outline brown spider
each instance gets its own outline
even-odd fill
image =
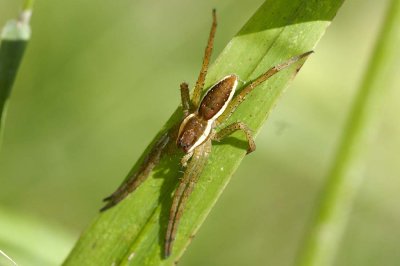
[[[254,151],[256,147],[250,130],[243,122],[235,122],[216,132],[216,127],[225,121],[235,110],[238,106],[253,89],[281,70],[310,55],[312,51],[294,57],[283,63],[273,67],[249,83],[234,97],[239,80],[235,74],[227,75],[210,88],[201,99],[202,92],[212,50],[217,23],[215,10],[213,10],[213,21],[203,61],[202,67],[191,98],[190,99],[188,83],[180,84],[183,118],[177,133],[177,126],[173,126],[168,132],[161,136],[147,156],[137,172],[131,176],[111,195],[103,200],[108,203],[100,210],[103,211],[115,205],[136,189],[147,177],[154,167],[159,161],[162,154],[170,140],[174,139],[177,147],[185,153],[181,161],[182,166],[186,168],[173,197],[165,239],[164,256],[168,257],[171,253],[173,244],[179,223],[181,217],[187,201],[206,163],[211,150],[212,140],[219,141],[238,130],[243,131],[247,138],[248,146],[247,153]]]

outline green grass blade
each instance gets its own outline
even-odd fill
[[[31,32],[29,22],[31,16],[33,1],[31,0],[26,2],[18,20],[12,20],[8,21],[2,30],[1,34],[0,51],[0,148],[3,134],[5,120],[6,116],[7,106],[12,87],[14,82],[27,44],[30,38]]]
[[[397,64],[400,59],[399,47],[400,43],[400,0],[393,0],[388,7],[386,18],[382,26],[381,32],[377,39],[376,46],[349,116],[338,151],[334,160],[332,169],[321,197],[320,206],[313,224],[304,249],[299,258],[299,265],[307,266],[316,265],[332,265],[344,231],[358,190],[363,180],[363,169],[365,165],[364,161],[368,145],[371,139],[376,123],[376,114],[385,94],[385,88],[389,86],[390,79],[398,73]]]
[[[26,11],[31,10],[33,9],[34,1],[35,0],[25,0],[23,6],[23,10]]]
[[[163,243],[171,201],[171,196],[180,176],[179,160],[177,156],[165,157],[143,185],[125,200],[115,207],[99,215],[81,236],[64,265],[146,265],[171,265],[178,260],[204,220],[245,155],[246,145],[242,134],[236,134],[222,143],[213,146],[213,152],[188,203],[179,228],[172,256],[166,260],[162,258]],[[211,67],[206,82],[206,88],[227,74],[235,73],[243,80],[247,81],[256,77],[268,68],[293,56],[313,49],[325,31],[341,5],[343,1],[327,0],[314,1],[300,0],[290,1],[266,1],[225,48]],[[257,133],[277,100],[292,78],[297,67],[293,66],[275,76],[251,93],[230,119],[230,122],[239,120],[244,122]],[[181,114],[177,111],[167,123],[166,128],[179,121]]]

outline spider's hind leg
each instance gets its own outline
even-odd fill
[[[216,16],[216,11],[217,10],[213,9],[212,14],[213,18],[213,22],[211,28],[205,52],[201,69],[194,89],[192,97],[193,109],[192,111],[196,110],[198,107],[204,85],[206,75],[208,70],[209,62],[211,57],[213,46],[214,38],[216,30],[217,25]]]
[[[248,94],[255,88],[268,79],[282,70],[287,68],[296,63],[300,61],[300,64],[296,72],[297,73],[300,68],[304,63],[306,58],[314,51],[308,51],[308,52],[295,56],[284,62],[280,64],[276,65],[272,67],[262,74],[255,79],[249,82],[233,99],[229,104],[222,115],[218,117],[217,122],[221,123],[231,116],[231,115],[236,109],[245,99]]]
[[[248,144],[247,154],[251,153],[252,152],[256,149],[256,147],[251,130],[249,129],[247,125],[241,122],[236,122],[227,126],[216,133],[213,135],[212,140],[220,141],[224,138],[228,136],[236,131],[240,130],[244,132],[246,136]]]

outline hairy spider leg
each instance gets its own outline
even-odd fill
[[[175,192],[173,199],[172,205],[170,210],[170,214],[165,239],[164,256],[168,257],[171,253],[177,230],[179,223],[188,199],[192,191],[200,176],[200,174],[204,167],[207,162],[208,157],[211,151],[211,139],[208,139],[204,144],[199,146],[194,150],[193,157],[194,159],[189,162],[183,177],[180,182],[178,187]]]
[[[244,132],[246,136],[248,144],[247,154],[251,153],[252,152],[256,149],[256,147],[252,134],[251,130],[249,129],[247,125],[242,122],[233,122],[235,123],[230,124],[214,134],[212,137],[212,140],[220,141],[224,138],[228,136],[236,131],[240,130]]]
[[[309,51],[302,54],[291,58],[285,62],[272,67],[255,79],[249,82],[249,84],[244,87],[233,99],[229,104],[224,113],[216,120],[220,123],[224,122],[228,118],[229,118],[236,109],[240,104],[253,89],[280,71],[288,67],[313,53],[313,51]]]
[[[216,15],[216,11],[214,8],[212,12],[213,20],[213,21],[210,32],[209,37],[205,51],[205,52],[201,69],[194,89],[192,97],[192,111],[193,111],[197,110],[200,100],[202,92],[204,85],[206,75],[208,70],[209,62],[211,57],[213,46],[214,38],[216,30],[217,24]]]
[[[115,192],[109,196],[103,199],[104,202],[107,202],[105,206],[99,210],[102,212],[114,206],[121,201],[132,192],[148,177],[150,173],[160,160],[161,155],[164,149],[170,138],[168,131],[162,135],[151,150],[142,163],[138,171],[137,171],[125,180]]]
[[[189,195],[193,190],[193,188],[199,177],[201,172],[205,165],[209,154],[211,150],[211,140],[209,139],[202,145],[196,148],[194,151],[187,154],[182,158],[181,163],[186,169],[178,187],[175,192],[173,198],[165,240],[165,245],[164,256],[167,257],[170,255],[175,237],[177,228]],[[190,102],[189,92],[187,83],[181,83],[181,98],[184,117],[188,116],[190,111],[194,111],[197,110],[200,100],[212,52],[214,39],[217,25],[216,14],[216,10],[214,8],[211,16],[213,16],[213,20],[205,52],[201,69],[192,95],[192,101]],[[193,156],[197,160],[190,160]]]
[[[187,164],[189,160],[190,160],[193,155],[193,151],[192,151],[188,153],[183,156],[181,160],[181,164],[183,167],[187,167]]]
[[[180,85],[181,99],[182,104],[183,116],[184,118],[188,116],[189,115],[190,107],[190,97],[188,84],[185,82],[184,82]]]

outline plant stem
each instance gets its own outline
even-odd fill
[[[33,8],[34,0],[25,0],[23,6],[22,10],[24,11],[28,10],[32,10]]]
[[[400,58],[398,49],[400,45],[400,0],[392,0],[387,10],[386,16],[376,43],[375,48],[347,121],[343,136],[320,200],[320,205],[310,232],[298,260],[298,265],[307,266],[332,265],[338,249],[358,191],[361,184],[364,179],[363,168],[365,168],[365,157],[368,145],[372,139],[372,134],[376,125],[377,112],[385,94],[385,88],[389,86],[389,80],[398,71],[396,63]]]

